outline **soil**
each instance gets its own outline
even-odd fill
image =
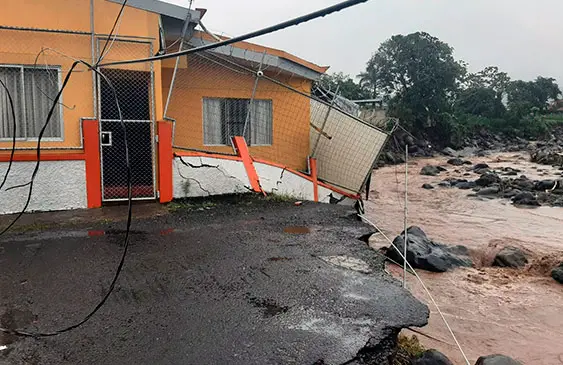
[[[549,272],[563,257],[563,244],[561,240],[563,217],[563,209],[554,207],[518,208],[505,199],[490,199],[482,197],[468,197],[471,191],[440,187],[436,184],[447,177],[474,180],[479,176],[466,170],[472,168],[447,165],[447,157],[425,159],[415,159],[409,162],[408,191],[408,225],[419,225],[431,239],[449,244],[460,244],[468,247],[476,264],[474,268],[464,268],[440,274],[418,271],[443,312],[470,361],[474,363],[479,356],[497,353],[507,354],[525,364],[544,365],[563,364],[563,330],[563,287],[548,276]],[[405,177],[405,165],[386,166],[375,171],[372,178],[371,201],[365,203],[367,213],[392,240],[403,230]],[[426,346],[436,348],[448,355],[457,364],[465,363],[437,312],[414,276],[408,275],[407,287],[421,300],[427,303],[431,311],[430,324],[421,331],[443,341],[438,341],[419,336]],[[510,167],[521,169],[523,174],[533,179],[549,179],[562,173],[553,167],[531,163],[527,153],[504,153],[485,157],[471,157],[473,163],[487,163],[491,168]],[[522,270],[495,268],[490,267],[495,254],[504,246],[517,246],[527,253],[530,264]],[[435,177],[419,175],[419,170],[426,165],[442,165],[448,170]],[[375,248],[389,244],[376,234],[369,242]],[[387,269],[399,278],[402,274],[402,269],[391,264]],[[431,190],[423,189],[422,184],[431,184],[437,187]]]

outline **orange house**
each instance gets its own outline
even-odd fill
[[[261,192],[260,173],[275,173],[268,170],[274,166],[305,180],[306,197],[317,198],[319,186],[314,176],[301,173],[309,168],[310,134],[309,101],[288,88],[244,71],[244,67],[261,67],[260,75],[272,76],[306,95],[311,92],[311,84],[327,70],[283,51],[243,42],[199,54],[145,63],[113,64],[120,61],[144,58],[177,50],[179,41],[186,47],[196,47],[220,40],[211,35],[193,30],[206,11],[188,9],[157,0],[129,0],[118,22],[114,22],[122,8],[120,0],[4,0],[0,20],[0,177],[10,171],[0,191],[0,214],[20,211],[26,205],[31,177],[39,159],[40,163],[27,210],[51,210],[98,207],[106,202],[126,199],[128,190],[125,151],[129,154],[133,198],[139,199],[158,199],[164,203],[175,197],[198,195],[196,191],[177,181],[183,159],[213,157],[241,164],[232,167],[234,175],[244,170],[241,186]],[[238,64],[243,70],[217,64],[217,59]],[[233,147],[232,140],[235,136],[245,137]],[[299,113],[287,113],[288,106]],[[97,64],[100,74],[91,70]],[[128,141],[125,149],[124,126]],[[226,188],[217,193],[233,192]],[[12,160],[11,155],[13,145],[16,149]],[[65,87],[56,103],[57,95]]]

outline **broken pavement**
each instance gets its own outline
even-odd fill
[[[370,229],[349,215],[346,206],[307,203],[298,207],[288,202],[243,197],[230,200],[179,205],[169,214],[133,220],[130,250],[118,284],[104,307],[86,324],[64,335],[38,340],[29,338],[3,339],[9,348],[0,354],[0,364],[50,363],[87,364],[115,363],[126,364],[314,364],[371,363],[384,364],[400,328],[425,325],[429,314],[427,307],[418,301],[383,270],[383,259],[357,238],[369,233]],[[43,229],[39,232],[27,231],[3,236],[0,245],[0,266],[2,270],[0,316],[12,325],[34,330],[54,330],[78,321],[94,307],[107,289],[122,250],[124,221],[99,220]]]

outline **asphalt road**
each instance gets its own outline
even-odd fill
[[[359,364],[369,351],[385,353],[390,341],[401,327],[426,325],[429,310],[383,271],[382,259],[357,238],[369,232],[369,228],[347,215],[347,207],[307,203],[302,206],[253,198],[237,198],[226,201],[201,202],[174,209],[172,213],[134,219],[130,249],[122,274],[109,300],[90,321],[73,331],[54,337],[38,339],[0,335],[0,364],[342,364],[355,358]],[[107,290],[122,251],[124,222],[98,215],[92,220],[67,225],[68,213],[51,213],[50,218],[55,224],[27,228],[0,238],[0,323],[4,326],[49,331],[65,327],[79,320],[93,308]]]

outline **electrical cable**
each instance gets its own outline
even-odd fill
[[[128,0],[124,0],[124,1],[116,18],[113,25],[111,30],[104,44],[104,46],[96,63],[96,67],[99,64],[111,49],[117,37],[117,31],[115,35],[114,36],[113,34],[117,27],[119,27],[121,24],[122,15],[123,13]],[[107,53],[103,54],[105,52],[109,42],[112,37],[112,35],[113,35],[113,39]]]
[[[55,336],[77,328],[89,320],[106,302],[113,290],[123,267],[129,244],[129,240],[132,217],[132,192],[131,169],[126,128],[116,91],[110,80],[98,70],[98,66],[106,66],[147,62],[176,57],[215,48],[273,32],[311,20],[367,1],[368,0],[349,0],[288,21],[240,36],[216,43],[173,53],[140,59],[99,64],[110,38],[123,12],[127,0],[125,0],[103,49],[100,58],[94,67],[83,61],[77,60],[72,65],[68,72],[49,112],[46,120],[39,134],[37,145],[37,161],[30,180],[28,196],[24,207],[12,222],[0,232],[0,237],[4,234],[22,217],[29,205],[32,195],[34,182],[40,165],[41,143],[43,136],[61,96],[69,81],[75,66],[83,64],[100,76],[107,82],[114,96],[124,136],[124,145],[127,173],[128,199],[128,212],[123,253],[110,287],[102,299],[91,312],[80,321],[63,329],[50,332],[35,332],[20,330],[12,330],[0,327],[0,332],[19,336],[34,337],[46,337]],[[13,162],[13,153],[10,161]]]
[[[228,45],[264,35],[316,19],[361,3],[367,2],[369,0],[349,0],[333,5],[305,15],[245,34],[221,41],[222,42],[213,43],[185,50],[172,53],[137,59],[112,62],[98,65],[101,66],[110,66],[148,62],[172,58]]]
[[[7,86],[1,78],[0,83],[5,90],[9,101],[12,119],[13,132],[11,152],[8,167],[5,173],[1,184],[0,185],[0,191],[6,182],[9,174],[11,170],[14,158],[16,146],[17,125],[14,105],[12,97],[10,92]]]
[[[0,327],[0,332],[6,333],[19,336],[39,338],[37,337],[49,337],[58,335],[67,332],[76,328],[87,322],[105,303],[113,291],[122,270],[128,250],[129,244],[130,229],[132,220],[132,194],[131,167],[129,155],[128,141],[126,128],[116,91],[110,80],[102,73],[89,65],[92,71],[101,76],[111,89],[115,100],[124,137],[124,149],[126,162],[128,194],[128,210],[123,252],[120,261],[108,290],[104,296],[98,303],[93,310],[88,313],[81,321],[62,329],[50,332],[36,332],[21,330],[13,330]],[[18,215],[11,224],[0,233],[0,237],[3,234],[23,215],[29,204],[31,197],[34,180],[39,167],[40,159],[40,143],[43,133],[47,126],[60,97],[69,80],[73,70],[79,63],[87,64],[83,61],[76,61],[72,66],[66,76],[63,84],[48,115],[47,120],[42,129],[38,139],[37,156],[37,163],[31,180],[29,184],[30,186],[28,197],[25,207]]]
[[[432,302],[436,308],[444,323],[467,364],[467,365],[471,365],[469,361],[457,339],[453,331],[449,325],[436,301],[416,271],[408,261],[404,255],[401,251],[385,234],[381,229],[368,219],[364,215],[358,214],[359,217],[367,223],[375,228],[390,244],[399,254],[400,256],[412,271],[420,283]]]

